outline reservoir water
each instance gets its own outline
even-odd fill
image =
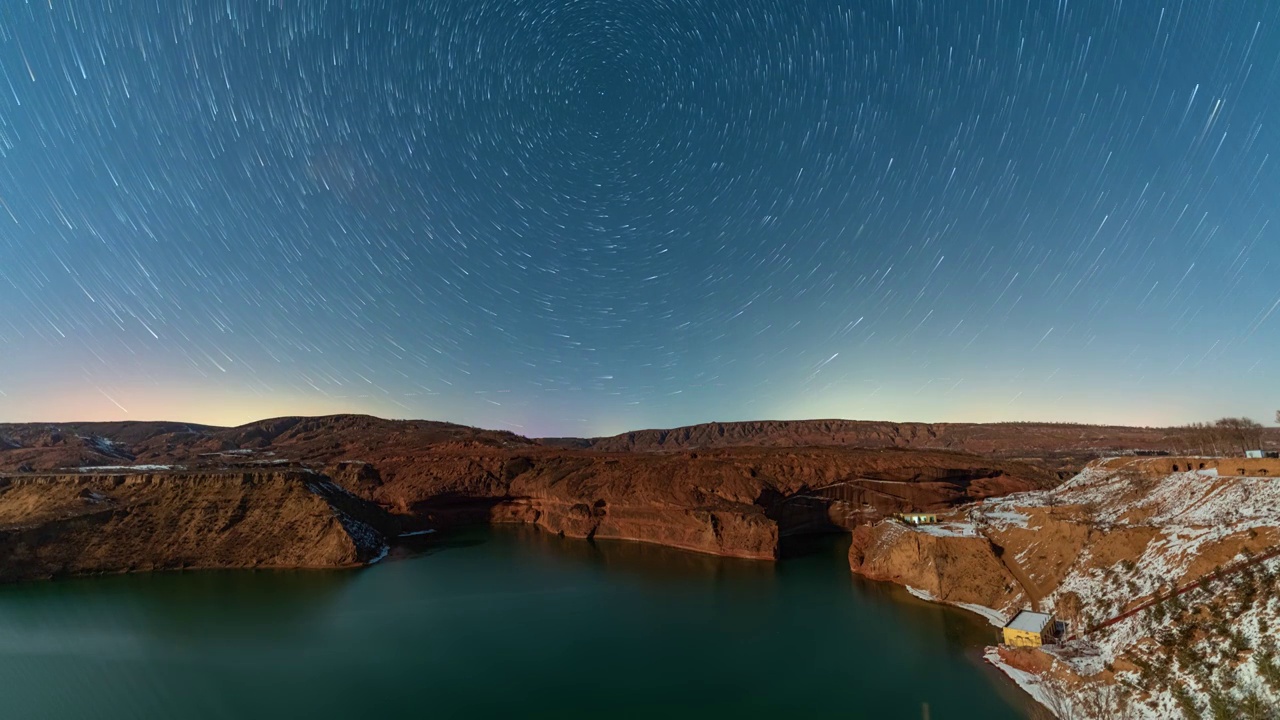
[[[723,559],[640,544],[559,539],[530,529],[499,529],[425,539],[419,551],[358,572],[211,572],[102,577],[0,587],[0,716],[7,718],[466,718],[911,718],[954,719],[1025,718],[1019,693],[977,657],[981,644],[992,642],[995,630],[975,615],[914,600],[899,588],[863,581],[850,575],[838,540],[777,564]]]

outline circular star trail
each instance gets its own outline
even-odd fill
[[[348,411],[451,420],[539,435],[596,433],[715,420],[828,416],[936,420],[1049,419],[1165,424],[1221,414],[1270,415],[1255,389],[1280,375],[1280,242],[1275,215],[1280,6],[1130,3],[460,0],[314,2],[105,0],[99,3],[10,2],[0,17],[0,410],[3,420],[167,418],[236,423],[271,414]]]

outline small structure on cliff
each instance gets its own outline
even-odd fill
[[[907,513],[897,513],[893,516],[907,524],[914,525],[935,524],[938,522],[937,515],[932,513],[909,512]]]
[[[1003,638],[1004,644],[1016,647],[1037,647],[1055,642],[1055,632],[1057,624],[1054,620],[1052,615],[1030,610],[1022,610],[1003,627]]]

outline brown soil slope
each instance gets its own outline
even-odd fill
[[[371,561],[385,549],[390,518],[380,509],[345,492],[321,475],[302,471],[260,472],[33,475],[0,477],[0,582],[90,573],[193,568],[308,568],[353,566]]]

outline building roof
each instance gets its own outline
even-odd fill
[[[1028,610],[1021,610],[1005,627],[1011,629],[1035,633],[1041,632],[1050,620],[1052,616],[1045,613],[1035,612]]]

